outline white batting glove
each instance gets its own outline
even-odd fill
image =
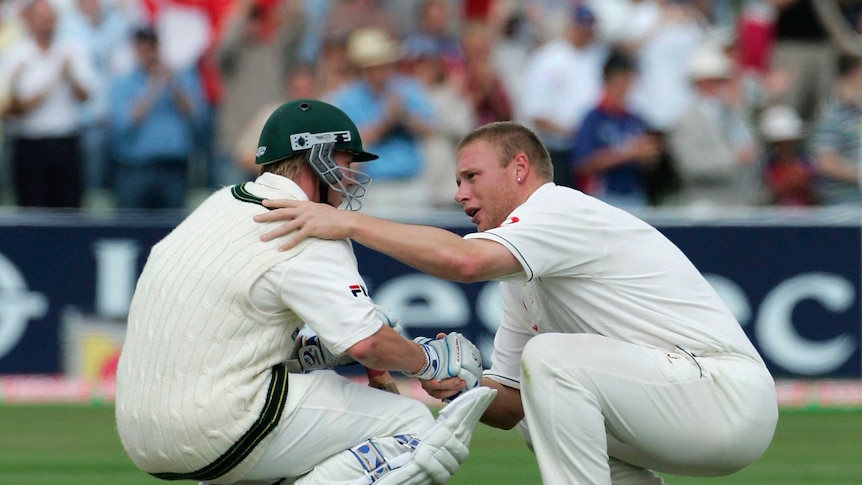
[[[387,308],[377,304],[374,305],[374,306],[377,317],[380,321],[394,330],[401,335],[404,336],[403,329],[396,315],[392,311]]]
[[[425,380],[437,379],[441,380],[453,377],[459,377],[467,383],[465,390],[471,389],[479,385],[483,368],[481,354],[476,346],[460,333],[453,332],[440,339],[432,339],[425,337],[418,337],[414,339],[420,345],[426,356],[426,362],[422,369],[415,373],[406,373],[409,376]]]
[[[297,362],[302,372],[321,369],[331,369],[337,366],[354,364],[358,362],[347,354],[336,356],[324,345],[317,335],[301,335],[296,338],[294,352],[289,360]],[[385,307],[375,304],[374,308],[378,319],[385,324],[403,336],[403,329],[399,324],[397,317]]]
[[[295,354],[292,358],[297,360],[302,368],[303,372],[322,369],[330,369],[340,365],[347,365],[356,363],[356,360],[346,353],[341,356],[335,356],[322,342],[317,335],[299,335],[295,341]]]

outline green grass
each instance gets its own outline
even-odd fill
[[[163,483],[136,470],[122,450],[115,432],[112,406],[31,406],[1,405],[0,410],[0,485],[44,484],[85,485],[118,484],[130,485]],[[727,485],[731,484],[834,485],[862,483],[862,412],[817,412],[783,411],[773,444],[761,460],[739,473],[728,477],[713,479],[666,477],[668,483],[674,485]],[[517,432],[496,430],[480,425],[475,433],[470,457],[450,483],[457,485],[508,484],[526,485],[541,484],[534,458],[522,443]]]

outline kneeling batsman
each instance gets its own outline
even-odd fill
[[[294,485],[426,485],[447,483],[453,474],[467,457],[473,429],[498,392],[490,388],[478,386],[482,375],[482,359],[477,347],[459,333],[451,333],[436,340],[420,337],[415,340],[426,354],[426,363],[420,371],[409,376],[425,380],[458,377],[466,382],[465,389],[451,402],[445,406],[432,426],[417,436],[403,435],[373,438],[331,457],[317,465],[313,470],[296,481]]]

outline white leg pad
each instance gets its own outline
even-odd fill
[[[457,469],[467,458],[473,430],[481,417],[496,395],[497,391],[486,387],[478,387],[464,393],[447,405],[440,413],[434,425],[419,436],[420,442],[413,455],[413,461],[431,477],[433,484],[446,483]]]
[[[454,437],[466,446],[469,446],[474,428],[497,394],[495,389],[480,386],[465,392],[444,407],[440,412],[435,425],[439,423],[451,430]],[[419,436],[428,434],[430,430]]]
[[[364,485],[377,484],[380,478],[410,462],[413,451],[417,444],[417,440],[414,436],[404,436],[373,438],[357,446],[334,455],[320,463],[310,472],[296,480],[295,485]]]
[[[478,387],[464,393],[445,407],[440,413],[433,426],[417,437],[401,436],[370,439],[360,445],[335,455],[317,465],[313,470],[296,481],[295,485],[425,485],[446,483],[469,454],[469,445],[474,427],[495,396],[497,391],[486,387]]]

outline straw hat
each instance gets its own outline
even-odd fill
[[[732,69],[731,61],[718,45],[711,43],[707,43],[695,49],[689,62],[689,72],[692,80],[717,79],[728,79],[731,77]]]
[[[800,118],[794,109],[785,105],[776,105],[765,109],[761,115],[760,120],[760,126],[761,132],[765,139],[769,141],[773,141],[792,140],[801,138],[803,131],[803,124]]]
[[[397,43],[391,39],[389,35],[383,30],[375,28],[366,28],[355,31],[348,40],[347,49],[348,58],[359,68],[364,68],[378,66],[395,63],[400,59],[401,55],[400,49]]]

